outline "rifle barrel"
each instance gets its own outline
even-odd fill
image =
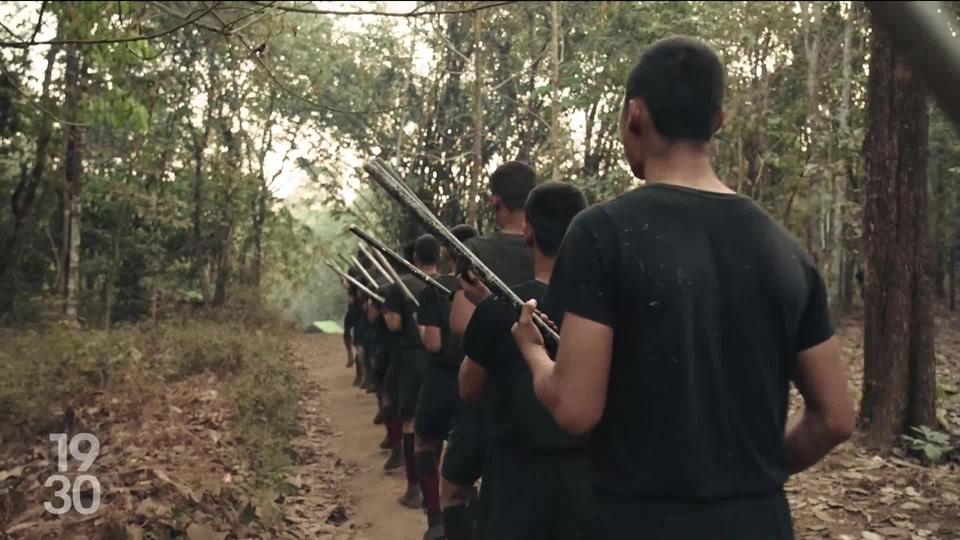
[[[381,303],[384,303],[384,298],[369,289],[357,280],[351,276],[350,276],[338,268],[330,261],[324,261],[330,268],[332,270],[342,278],[348,281],[359,288],[362,291],[370,297]]]
[[[352,224],[349,228],[351,232],[367,243],[403,266],[413,275],[445,296],[449,296],[452,292],[432,277],[411,263],[367,232]]]
[[[488,287],[495,296],[505,302],[517,313],[521,311],[524,302],[495,274],[474,254],[447,229],[443,224],[410,190],[405,188],[402,181],[394,175],[386,164],[379,159],[374,159],[364,164],[364,170],[397,201],[416,215],[427,229],[451,251],[466,261],[471,269]],[[533,320],[548,344],[555,345],[559,343],[559,334],[539,316],[535,315]]]

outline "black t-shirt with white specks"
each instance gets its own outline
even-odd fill
[[[464,338],[464,350],[471,359],[487,370],[496,393],[494,408],[496,441],[515,447],[544,450],[581,448],[585,446],[588,439],[582,436],[574,436],[562,430],[549,412],[539,401],[534,393],[532,377],[526,363],[511,334],[511,329],[517,318],[515,313],[505,304],[490,296],[479,304],[467,328]],[[547,288],[547,284],[537,281],[530,281],[511,288],[524,301],[534,299],[540,302]]]
[[[508,286],[526,282],[534,279],[532,256],[526,244],[522,235],[497,232],[490,235],[473,237],[467,240],[465,244],[480,260]]]
[[[657,184],[645,186],[582,212],[570,226],[562,246],[545,301],[559,310],[612,327],[614,340],[606,407],[591,441],[595,488],[599,493],[672,499],[733,497],[778,492],[788,476],[784,440],[789,384],[798,352],[827,340],[833,333],[828,314],[824,284],[816,268],[797,240],[749,198]]]

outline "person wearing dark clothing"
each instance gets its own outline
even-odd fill
[[[477,528],[482,534],[485,518],[484,507],[487,503],[487,488],[483,486],[480,499],[472,503],[474,485],[481,476],[488,461],[489,443],[493,428],[492,409],[495,389],[474,403],[464,403],[458,411],[450,434],[442,468],[441,497],[443,501],[446,531],[450,540],[470,539]],[[533,280],[533,263],[523,235],[524,220],[524,205],[530,192],[536,184],[536,173],[529,165],[515,160],[499,166],[490,176],[490,202],[495,214],[498,231],[489,235],[470,238],[465,244],[480,260],[509,285]],[[474,305],[466,297],[463,290],[457,290],[451,305],[450,324],[453,335],[463,336],[474,310]],[[467,513],[468,502],[474,511]],[[463,275],[464,271],[461,264],[458,273]]]
[[[344,331],[343,336],[347,357],[347,368],[352,367],[355,360],[355,350],[354,331],[360,315],[360,309],[358,297],[359,291],[355,285],[349,284],[347,287],[347,310],[344,317],[343,326]]]
[[[597,539],[642,538],[652,540],[789,540],[794,536],[783,485],[789,475],[811,466],[852,432],[855,416],[847,390],[847,378],[829,320],[823,280],[799,242],[750,199],[731,190],[718,179],[710,164],[709,139],[722,124],[723,68],[712,49],[691,38],[675,37],[659,41],[645,51],[628,79],[619,131],[630,168],[646,185],[582,212],[568,228],[543,305],[560,325],[560,342],[554,363],[530,317],[537,303],[527,303],[512,333],[529,366],[535,393],[560,426],[571,433],[591,433],[590,450]],[[795,383],[807,405],[798,420],[786,426],[790,381]]]
[[[460,390],[462,396],[469,399],[482,395],[489,386],[496,389],[494,412],[495,426],[490,463],[484,475],[484,490],[492,489],[484,535],[490,540],[586,540],[591,538],[590,485],[587,437],[569,434],[560,428],[550,413],[537,399],[533,391],[530,372],[510,333],[517,316],[502,301],[488,294],[485,287],[462,280],[461,285],[470,298],[486,297],[477,304],[464,338],[465,361]],[[531,191],[525,207],[525,239],[533,256],[535,279],[511,288],[522,299],[542,300],[550,278],[556,255],[567,228],[574,216],[586,207],[586,200],[581,191],[569,183],[547,182]]]

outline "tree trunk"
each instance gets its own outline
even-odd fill
[[[553,164],[552,168],[551,179],[558,182],[560,178],[559,168],[561,157],[561,145],[559,123],[559,116],[561,112],[559,104],[560,98],[560,64],[561,60],[560,51],[560,3],[555,0],[551,2],[552,11],[552,37],[551,42],[552,64],[552,89],[551,94],[552,104],[551,132],[550,136],[552,149],[551,156]]]
[[[935,425],[934,331],[928,253],[927,183],[926,174],[928,114],[925,87],[922,80],[912,75],[903,56],[892,48],[888,34],[874,23],[868,86],[867,129],[864,143],[865,175],[864,237],[865,263],[864,389],[861,405],[861,422],[871,443],[890,445],[912,425]]]
[[[804,49],[807,66],[805,85],[807,144],[807,155],[806,159],[808,164],[815,161],[815,152],[814,137],[819,136],[819,116],[817,94],[820,46],[819,29],[821,22],[822,5],[818,2],[806,2],[801,5],[804,31]],[[822,237],[820,219],[823,204],[821,191],[817,181],[819,175],[808,175],[804,173],[810,184],[807,188],[811,196],[805,224],[806,247],[817,265],[821,265],[823,261],[821,242]],[[825,273],[829,278],[833,276],[828,267]]]
[[[473,166],[471,184],[467,192],[467,222],[478,227],[478,209],[482,183],[483,169],[483,132],[484,126],[483,95],[482,91],[483,83],[482,70],[483,64],[481,34],[482,12],[478,11],[473,14],[474,50],[474,94],[473,98],[474,116]]]
[[[956,282],[957,266],[957,254],[960,249],[960,230],[955,234],[954,245],[951,247],[949,261],[949,267],[947,277],[948,282],[949,308],[952,311],[956,311],[956,298],[957,286]]]
[[[263,227],[266,220],[266,214],[267,198],[269,194],[269,190],[264,182],[261,186],[257,201],[257,206],[255,211],[254,234],[253,280],[257,298],[259,300],[261,295],[262,275],[262,249]]]
[[[84,88],[82,59],[80,47],[70,43],[66,48],[65,73],[64,77],[65,87],[64,116],[68,123],[64,129],[65,136],[64,173],[65,182],[64,191],[64,233],[62,254],[65,263],[63,295],[64,299],[63,311],[66,321],[73,323],[77,323],[77,299],[79,284],[80,242],[80,233],[82,210],[82,185],[84,141],[85,129],[77,124]]]
[[[0,315],[7,313],[15,317],[15,302],[19,277],[19,265],[28,226],[37,202],[41,198],[43,181],[48,157],[49,144],[52,137],[52,119],[46,115],[40,115],[33,165],[29,172],[23,169],[20,180],[10,200],[13,216],[12,231],[5,247],[5,251],[0,258]],[[46,58],[46,65],[41,89],[40,104],[46,110],[50,110],[50,88],[53,69],[60,47],[55,45],[49,48]]]
[[[843,209],[846,203],[847,179],[846,171],[847,167],[846,156],[841,157],[839,170],[833,173],[833,201],[831,220],[831,251],[830,264],[832,272],[830,283],[830,298],[835,320],[840,317],[847,306],[844,293],[844,257],[843,232],[845,222]],[[842,75],[843,79],[841,101],[839,109],[839,127],[841,141],[849,136],[849,121],[851,86],[851,71],[853,24],[851,12],[844,22],[844,29],[842,55]]]
[[[192,222],[191,250],[193,258],[191,272],[193,278],[198,285],[205,302],[209,299],[209,290],[206,278],[206,274],[203,270],[205,259],[202,237],[202,215],[204,203],[204,177],[203,170],[204,164],[203,151],[206,145],[207,133],[201,138],[195,137],[193,145],[194,168]]]

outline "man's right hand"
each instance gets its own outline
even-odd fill
[[[476,275],[471,272],[467,271],[466,274],[458,274],[457,279],[459,284],[464,293],[464,295],[472,304],[477,305],[492,293],[486,286]]]

